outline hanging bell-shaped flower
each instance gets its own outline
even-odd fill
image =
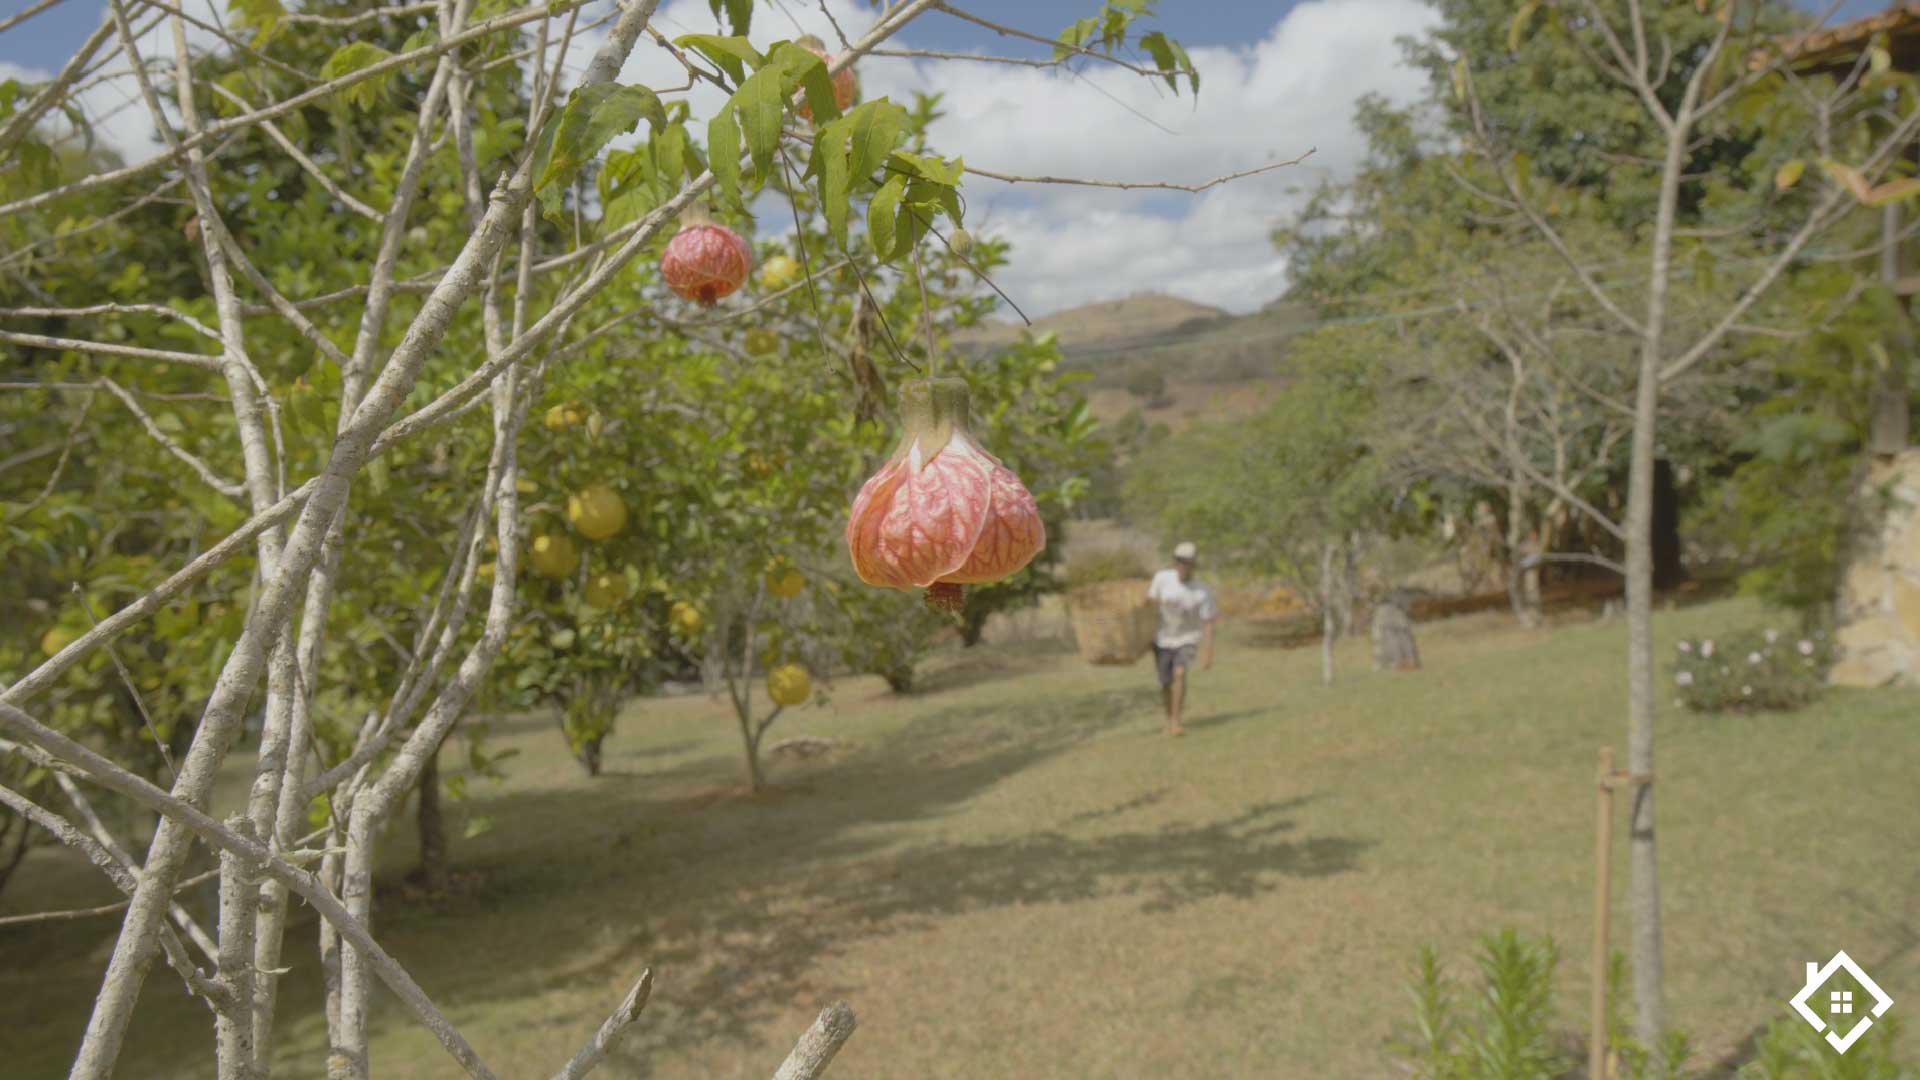
[[[888,462],[864,484],[853,505],[845,536],[856,572],[868,584],[905,590],[926,588],[928,605],[944,610],[959,610],[963,601],[961,585],[999,582],[1026,566],[1045,546],[1045,529],[1034,498],[1017,476],[982,447],[970,428],[968,392],[963,379],[944,378],[908,382],[900,390],[905,432]]]

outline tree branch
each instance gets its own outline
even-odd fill
[[[581,1080],[601,1064],[627,1034],[627,1030],[638,1018],[650,999],[653,983],[653,974],[650,968],[643,971],[639,979],[619,1006],[603,1023],[589,1042],[559,1071],[554,1075],[553,1080]]]

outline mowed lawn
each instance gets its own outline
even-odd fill
[[[921,695],[892,698],[875,679],[836,680],[830,706],[788,712],[773,733],[844,737],[845,754],[775,768],[777,790],[752,801],[738,793],[738,740],[729,712],[705,697],[634,703],[610,747],[609,775],[588,781],[567,758],[550,721],[500,725],[495,742],[522,750],[503,783],[480,782],[462,813],[490,816],[493,830],[454,847],[465,888],[439,904],[384,897],[375,929],[504,1077],[547,1076],[574,1052],[647,964],[659,979],[638,1034],[602,1076],[703,1078],[767,1076],[823,1004],[846,998],[860,1026],[831,1072],[835,1077],[1372,1077],[1400,1075],[1390,1046],[1411,1025],[1406,983],[1419,946],[1431,942],[1464,974],[1478,936],[1508,925],[1561,942],[1559,1011],[1570,1029],[1583,1017],[1592,906],[1595,751],[1624,748],[1624,625],[1583,623],[1532,633],[1490,616],[1420,628],[1426,671],[1394,677],[1367,672],[1364,641],[1342,646],[1338,684],[1319,686],[1317,651],[1262,648],[1252,627],[1229,625],[1215,670],[1197,677],[1187,738],[1162,736],[1150,667],[1091,669],[1064,652],[1009,646],[936,661]],[[1847,948],[1906,1010],[1920,1007],[1920,693],[1836,692],[1796,715],[1694,717],[1663,701],[1657,768],[1669,1009],[1711,1062],[1732,1054],[1799,989],[1805,963]],[[112,939],[105,919],[0,936],[0,1073],[26,1078],[63,1074]],[[209,1076],[210,1025],[163,965],[150,978],[122,1076]],[[281,1076],[319,1076],[324,1036],[308,912],[291,942]],[[390,1078],[458,1075],[437,1044],[390,999],[376,1014],[375,1071]],[[0,902],[5,913],[111,899],[69,859],[38,855]],[[1750,606],[1721,602],[1659,616],[1660,659],[1678,638],[1761,619]],[[1625,811],[1616,824],[1614,940],[1625,944]],[[411,820],[389,833],[393,879],[410,864]]]

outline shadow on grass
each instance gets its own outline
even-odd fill
[[[835,958],[870,942],[988,909],[1117,899],[1144,918],[1214,899],[1255,897],[1285,888],[1287,882],[1350,871],[1374,841],[1346,836],[1302,835],[1295,816],[1303,797],[1245,807],[1211,820],[1125,827],[1124,814],[1152,810],[1169,792],[1140,794],[1039,827],[997,832],[965,821],[966,806],[987,790],[1117,727],[1157,719],[1158,691],[1150,687],[1035,698],[1017,708],[956,705],[925,714],[837,760],[782,768],[764,798],[745,799],[734,786],[735,761],[711,754],[647,770],[651,747],[628,763],[645,775],[579,789],[524,789],[475,802],[497,824],[481,853],[456,849],[454,868],[472,887],[429,904],[391,904],[384,889],[374,925],[382,940],[484,1047],[490,1026],[552,1027],[554,1042],[585,1036],[617,998],[616,990],[586,1013],[577,1005],[580,988],[622,984],[650,965],[662,980],[645,1021],[606,1074],[650,1077],[663,1057],[716,1043],[759,1044],[771,1019],[842,996],[858,1004],[866,985],[826,974]],[[135,1016],[136,1045],[154,1075],[192,1075],[207,1051],[202,1040],[176,1034],[203,1024],[204,1011],[158,979]],[[287,1025],[278,1064],[295,1074],[319,1052],[321,988],[310,963],[301,963],[281,986]],[[412,1023],[383,992],[375,1011],[376,1031]],[[289,941],[311,940],[312,912],[297,908]],[[548,993],[566,995],[560,1014],[529,1006]]]
[[[969,688],[993,681],[1056,666],[1060,657],[1074,653],[1071,644],[1055,639],[1042,639],[1015,645],[975,646],[943,658],[944,662],[930,665],[916,680],[912,696],[919,697]]]
[[[618,1059],[614,1075],[648,1076],[661,1054],[717,1041],[756,1042],[766,1021],[797,1003],[810,1007],[839,995],[857,1000],[861,986],[829,984],[820,973],[828,960],[866,941],[924,928],[945,918],[994,908],[1128,898],[1141,914],[1165,913],[1214,898],[1249,898],[1284,888],[1286,881],[1349,871],[1373,841],[1350,837],[1300,835],[1293,815],[1306,798],[1258,804],[1214,820],[1115,830],[1115,817],[1159,803],[1164,790],[1072,816],[1048,828],[944,842],[902,837],[901,827],[954,815],[978,794],[1115,726],[1138,723],[1159,706],[1151,688],[1044,699],[1019,710],[961,705],[928,714],[838,763],[785,770],[764,800],[687,792],[657,779],[595,788],[591,815],[607,825],[593,838],[563,832],[583,811],[578,793],[526,791],[489,801],[485,811],[519,836],[486,870],[489,889],[431,913],[396,911],[387,923],[400,952],[429,935],[444,943],[415,968],[424,983],[449,988],[447,1005],[456,1009],[620,980],[650,964],[673,991],[656,995],[645,1025]],[[512,955],[526,959],[519,969],[478,976],[461,965]],[[570,1020],[584,1031],[593,1017]]]

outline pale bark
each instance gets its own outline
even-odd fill
[[[836,1002],[826,1008],[802,1037],[788,1057],[776,1071],[773,1080],[814,1080],[823,1074],[856,1027],[856,1019],[851,1008],[843,1002]]]

